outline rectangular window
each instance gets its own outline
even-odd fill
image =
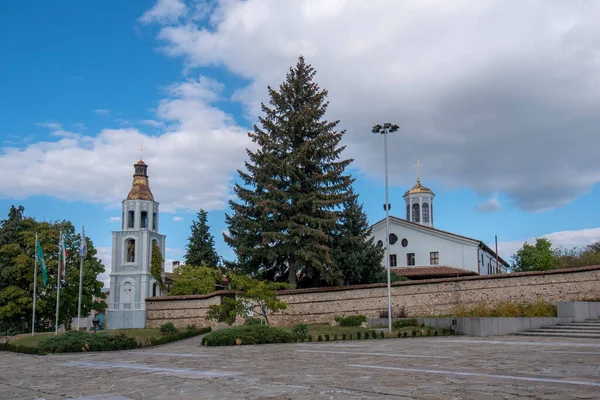
[[[484,265],[484,256],[485,255],[481,254],[481,264]]]
[[[148,212],[146,211],[142,211],[141,214],[140,228],[148,228]]]
[[[439,252],[430,252],[430,265],[439,265]]]
[[[414,266],[415,264],[415,253],[407,253],[407,265],[410,266]]]
[[[157,229],[157,213],[153,213],[153,219],[152,228],[155,232]]]
[[[128,223],[127,227],[130,228],[134,228],[134,211],[128,211]]]
[[[390,267],[397,267],[397,255],[395,254],[390,254]]]

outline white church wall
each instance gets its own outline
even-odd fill
[[[390,220],[390,234],[395,233],[398,237],[398,241],[394,244],[390,246],[390,254],[396,254],[397,262],[397,267],[407,267],[407,253],[415,253],[415,262],[414,266],[431,266],[430,259],[431,252],[438,252],[439,260],[437,265],[451,266],[473,271],[478,272],[478,243],[459,239],[455,240],[447,238],[433,231],[427,232],[402,226],[394,221]],[[385,222],[372,229],[372,233],[376,243],[380,240],[385,244]],[[402,246],[402,239],[406,239],[408,242],[406,247]],[[381,264],[385,266],[385,258]]]

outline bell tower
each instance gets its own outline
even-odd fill
[[[148,165],[142,160],[140,155],[140,159],[134,166],[134,173],[132,186],[126,199],[122,201],[122,207],[121,230],[112,232],[112,258],[110,278],[110,296],[107,325],[107,329],[140,328],[146,328],[146,310],[145,299],[149,297],[160,296],[161,292],[156,281],[150,272],[153,243],[157,245],[164,259],[166,237],[158,233],[159,227],[159,203],[155,202],[149,186],[147,171]]]
[[[405,192],[404,196],[406,208],[406,220],[412,222],[431,227],[433,227],[433,202],[435,195],[430,189],[422,185],[420,179],[420,167],[423,165],[417,160],[417,181],[414,187]]]

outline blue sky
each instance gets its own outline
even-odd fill
[[[11,204],[23,204],[27,214],[41,220],[67,219],[85,228],[106,263],[110,256],[111,231],[119,229],[120,201],[127,195],[139,145],[143,143],[153,192],[161,207],[161,233],[167,234],[167,259],[182,259],[194,211],[206,208],[219,254],[231,260],[234,256],[221,237],[236,169],[244,167],[245,148],[252,146],[245,135],[260,114],[259,103],[267,99],[266,85],[278,85],[301,53],[317,70],[316,80],[331,93],[328,119],[340,119],[340,128],[345,130],[346,156],[356,159],[351,170],[370,222],[383,218],[383,139],[370,133],[371,125],[387,121],[401,124],[401,130],[390,139],[390,196],[393,215],[403,217],[403,193],[415,183],[417,158],[422,161],[421,181],[435,191],[435,227],[492,243],[497,233],[505,258],[526,240],[547,234],[556,245],[584,245],[599,239],[600,169],[595,151],[599,144],[597,106],[600,78],[597,66],[598,45],[591,39],[599,32],[594,21],[600,14],[597,6],[589,4],[565,8],[559,2],[540,7],[484,0],[476,8],[460,1],[410,7],[404,1],[226,1],[151,1],[57,2],[38,1],[3,3],[0,7],[0,88],[0,169],[0,210],[5,216]],[[378,54],[388,55],[375,63]]]

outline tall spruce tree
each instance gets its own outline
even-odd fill
[[[375,283],[383,270],[381,263],[384,251],[375,245],[374,240],[370,235],[371,234],[366,216],[356,194],[351,190],[349,196],[345,202],[334,238],[332,253],[334,264],[340,272],[344,284],[349,285],[356,284]]]
[[[214,238],[210,231],[210,227],[207,223],[207,212],[202,209],[197,213],[197,221],[192,221],[191,231],[191,235],[188,239],[188,243],[186,247],[187,251],[185,257],[185,262],[187,265],[196,266],[206,265],[215,268],[219,265],[219,257],[215,249]]]
[[[327,91],[321,89],[313,79],[316,71],[300,57],[295,67],[290,68],[285,81],[275,90],[268,86],[270,98],[269,106],[262,104],[263,117],[259,117],[260,127],[256,125],[249,136],[259,147],[256,151],[248,151],[249,161],[245,165],[247,171],[238,171],[244,185],[236,185],[234,189],[239,201],[230,201],[233,214],[226,216],[229,231],[224,240],[235,250],[240,266],[247,272],[272,280],[284,280],[296,286],[298,274],[314,284],[323,280],[332,283],[340,280],[339,272],[333,265],[331,255],[332,238],[330,234],[335,230],[339,214],[339,208],[346,200],[352,179],[344,170],[353,160],[340,160],[340,154],[345,147],[339,145],[345,131],[336,132],[335,128],[339,121],[329,122],[323,119],[328,106],[326,101]]]

